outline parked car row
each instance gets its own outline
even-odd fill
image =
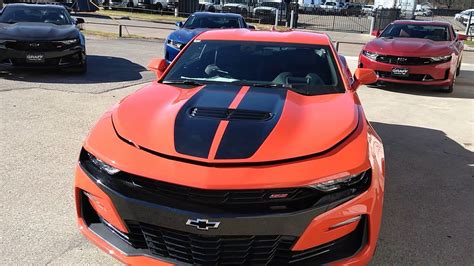
[[[469,21],[469,18],[472,17],[471,20],[471,24],[474,24],[474,9],[470,9],[463,11],[460,13],[456,14],[454,18],[458,21],[462,23],[463,24],[467,25]]]

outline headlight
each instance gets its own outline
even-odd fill
[[[93,155],[89,153],[87,153],[92,163],[98,168],[103,171],[104,171],[110,175],[112,175],[116,174],[120,172],[120,170],[104,162]]]
[[[72,45],[78,43],[79,43],[79,39],[71,39],[67,40],[57,41],[57,42],[62,44],[65,45]]]
[[[185,45],[185,43],[182,43],[168,39],[167,41],[168,45],[172,46],[177,49],[181,50]]]
[[[451,60],[451,55],[446,55],[448,56],[431,57],[429,58],[431,62],[436,63],[447,62]]]
[[[379,54],[368,51],[364,50],[363,49],[362,54],[365,56],[370,59],[375,61],[377,59],[378,55]]]
[[[369,173],[368,174],[368,171],[362,173],[354,175],[350,175],[345,177],[335,179],[323,182],[317,184],[311,185],[311,187],[323,192],[332,192],[338,190],[342,190],[351,188],[367,182]]]

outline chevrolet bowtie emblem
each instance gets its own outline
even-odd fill
[[[204,230],[215,229],[219,228],[220,222],[210,222],[209,220],[205,219],[188,219],[186,223],[186,225],[195,227],[200,230]]]

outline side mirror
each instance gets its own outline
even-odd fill
[[[148,67],[149,70],[155,72],[157,79],[161,78],[161,77],[166,70],[168,66],[168,64],[165,59],[160,59],[156,58],[151,60],[147,67]]]
[[[354,90],[355,91],[358,87],[360,85],[372,84],[376,82],[377,82],[378,78],[375,72],[371,69],[361,68],[357,68],[354,74],[354,81],[352,84],[352,90]]]
[[[457,38],[460,42],[461,41],[467,40],[467,36],[464,34],[457,34]]]
[[[371,32],[371,35],[377,37],[379,37],[381,32],[380,29],[379,30],[375,30]]]
[[[183,26],[183,22],[179,21],[177,23],[176,21],[176,25],[178,28],[182,28]]]
[[[248,29],[252,30],[256,30],[256,27],[254,25],[248,24],[247,25]]]
[[[76,25],[83,24],[85,23],[85,20],[82,18],[77,18],[76,17],[75,22]]]

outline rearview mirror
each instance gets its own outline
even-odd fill
[[[148,65],[148,69],[151,71],[155,72],[157,79],[160,79],[163,74],[166,70],[168,66],[168,64],[165,59],[161,59],[155,58],[157,59],[152,59]]]
[[[372,36],[379,37],[381,32],[380,29],[378,30],[373,30],[371,33]]]
[[[463,34],[457,34],[457,37],[459,41],[462,41],[467,40],[467,36]]]
[[[176,25],[178,28],[182,28],[183,26],[183,22],[179,21],[177,23],[176,21]]]
[[[354,81],[352,84],[352,90],[356,90],[357,89],[359,85],[373,84],[373,83],[377,82],[378,78],[374,70],[370,69],[362,68],[357,68],[354,74]]]

